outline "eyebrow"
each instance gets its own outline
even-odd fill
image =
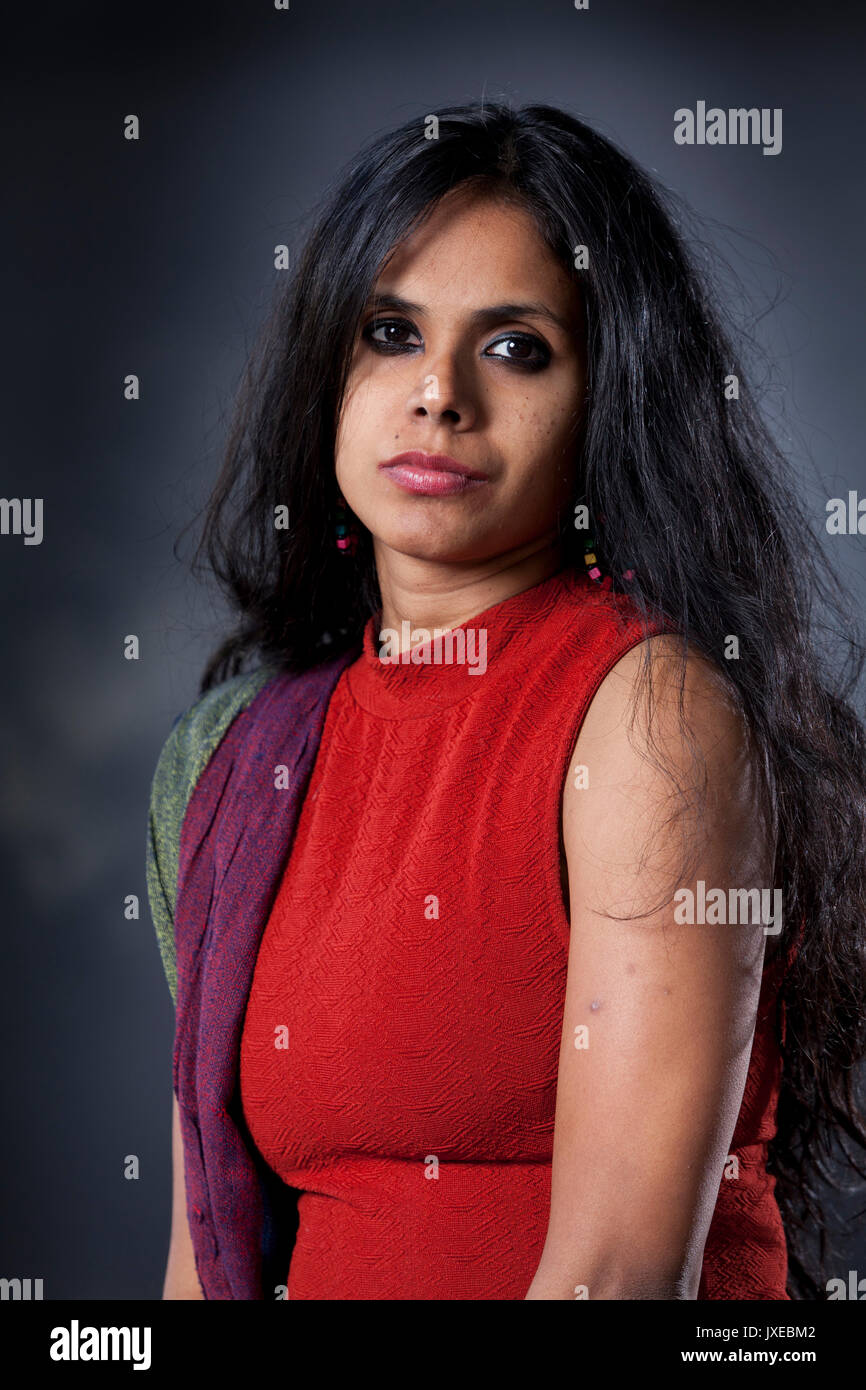
[[[551,322],[567,334],[572,334],[576,327],[557,314],[541,301],[516,303],[511,302],[482,307],[472,312],[469,317],[473,327],[484,328],[504,319],[539,317]],[[428,313],[426,307],[393,294],[371,294],[365,309],[383,308],[415,316],[422,317]]]

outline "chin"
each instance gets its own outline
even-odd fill
[[[379,537],[380,542],[397,553],[421,560],[445,564],[454,563],[478,562],[486,557],[486,549],[479,541],[468,538],[457,538],[434,532],[428,526],[423,533],[407,528],[397,529]]]

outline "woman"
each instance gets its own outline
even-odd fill
[[[864,751],[862,727],[848,702],[863,650],[846,636],[847,680],[822,658],[810,601],[816,592],[845,619],[736,358],[657,193],[631,161],[581,122],[552,108],[470,104],[441,111],[374,141],[332,192],[252,362],[205,529],[203,552],[235,603],[240,624],[206,669],[202,696],[169,736],[153,785],[149,866],[151,902],[177,1013],[174,1065],[175,1199],[165,1298],[817,1298],[826,1275],[809,1248],[820,1214],[815,1178],[835,1136],[864,1144],[852,1069],[864,1052]]]

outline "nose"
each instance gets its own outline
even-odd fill
[[[475,424],[477,409],[471,384],[453,361],[444,357],[432,363],[428,357],[407,399],[407,411],[415,418],[429,417],[436,423],[446,423],[466,429]]]

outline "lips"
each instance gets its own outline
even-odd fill
[[[379,464],[379,469],[383,470],[395,484],[407,491],[434,496],[450,495],[480,486],[487,482],[487,475],[444,454],[427,454],[421,451],[407,451]]]

